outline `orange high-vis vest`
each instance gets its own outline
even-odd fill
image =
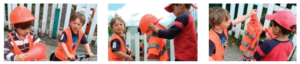
[[[257,16],[256,14],[252,16],[250,21],[247,24],[247,28],[245,32],[245,34],[243,38],[240,46],[240,50],[243,51],[243,57],[246,59],[254,59],[253,56],[253,55],[256,50],[256,47],[257,49],[259,42],[258,44],[260,36],[263,30],[263,26],[262,25],[259,21]]]
[[[10,37],[11,41],[13,44],[13,53],[17,55],[25,53],[21,51],[15,42],[11,34],[13,33],[9,33],[8,36]],[[29,50],[32,48],[33,44],[30,33],[29,32],[28,36]]]
[[[265,28],[265,32],[268,39],[269,38],[273,39],[277,36],[273,34],[271,26],[270,28]]]
[[[78,38],[79,38],[77,43],[76,44],[74,48],[73,49],[72,36],[71,28],[69,27],[65,29],[61,34],[62,34],[64,31],[66,35],[65,36],[69,37],[67,38],[67,42],[65,43],[67,48],[67,50],[71,55],[75,55],[76,51],[76,49],[78,45],[82,38],[83,34],[82,30],[80,29],[79,28],[77,32],[79,36]],[[59,44],[56,50],[55,55],[56,57],[62,61],[69,61],[71,60],[67,60],[64,58],[68,58],[68,57],[64,51],[61,45],[62,42],[59,42]]]
[[[147,35],[148,45],[147,50],[148,48],[147,55],[147,60],[150,61],[167,61],[169,59],[167,51],[166,46],[165,47],[166,43],[165,40],[162,38],[156,37],[158,36],[153,35],[153,31],[148,37]]]
[[[118,56],[114,52],[112,52],[112,47],[111,47],[111,43],[114,39],[118,39],[120,41],[120,45],[121,47],[120,47],[120,51],[123,52],[124,54],[126,54],[126,47],[125,47],[126,42],[125,42],[125,45],[122,39],[118,34],[113,34],[113,36],[111,38],[110,42],[109,42],[109,49],[108,49],[108,61],[124,61],[124,58]],[[124,39],[127,39],[125,38],[125,35],[123,35],[124,36]],[[126,40],[125,41],[126,41]]]
[[[210,40],[214,43],[215,47],[215,53],[210,56],[214,59],[213,60],[217,61],[221,61],[226,60],[224,58],[224,54],[227,46],[225,47],[225,50],[223,47],[221,43],[221,40],[218,35],[214,30],[213,32],[213,27],[211,30],[210,28],[209,35],[209,40]],[[227,29],[223,29],[224,32],[222,33],[224,33],[226,37],[226,41],[228,41]],[[227,45],[227,42],[226,44]]]

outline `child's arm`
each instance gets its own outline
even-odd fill
[[[63,42],[61,42],[61,46],[66,55],[71,59],[69,60],[75,60],[75,55],[71,55],[68,51],[65,43]]]
[[[234,27],[235,25],[244,21],[248,18],[257,13],[257,10],[255,9],[250,12],[250,13],[243,16],[237,17],[234,21],[233,19],[232,23]]]
[[[253,55],[256,60],[261,60],[259,59],[264,58],[264,56],[268,54],[269,53],[271,53],[269,51],[273,50],[269,48],[271,48],[271,46],[270,45],[274,42],[269,42],[265,40],[262,44],[263,45],[261,45],[258,47],[257,48],[254,54],[255,55]]]
[[[168,30],[169,28],[160,24],[160,23],[157,24],[160,26],[165,30]]]
[[[129,61],[133,61],[133,58],[126,54],[120,51],[114,51],[114,54],[118,56],[119,57],[125,58]]]
[[[210,55],[209,57],[209,61],[215,61]]]
[[[131,52],[131,49],[126,46],[127,51],[131,54],[132,50]]]
[[[4,44],[5,42],[4,47],[4,59],[10,61],[22,61],[26,59],[26,56],[23,54],[21,54],[17,55],[13,53],[13,44],[12,46],[11,41],[9,37],[6,39],[5,38]]]
[[[88,44],[84,44],[85,49],[87,53],[90,57],[90,58],[94,56],[95,55],[91,52],[89,44],[87,43]]]

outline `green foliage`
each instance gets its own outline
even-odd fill
[[[197,23],[198,25],[197,21],[198,20],[194,20],[195,27],[197,28]]]

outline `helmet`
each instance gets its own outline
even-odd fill
[[[24,6],[16,6],[18,7],[14,8],[10,14],[10,25],[13,25],[17,23],[21,23],[30,21],[36,19],[36,17],[34,17],[31,13],[29,9],[28,9]]]
[[[151,14],[147,14],[143,16],[140,21],[139,26],[142,33],[143,34],[147,33],[146,34],[148,37],[152,31],[150,30],[149,29],[148,25],[152,23],[153,24],[158,27],[160,28],[162,27],[158,26],[158,20],[159,22],[162,18],[159,19]]]

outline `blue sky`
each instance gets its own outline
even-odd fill
[[[158,22],[165,26],[169,25],[176,17],[175,16],[173,13],[169,13],[166,11],[165,11],[164,7],[170,3],[155,3],[155,5],[154,5],[150,3],[111,3],[113,4],[108,4],[108,22],[110,22],[111,18],[117,13],[125,22],[127,27],[128,26],[138,26],[139,24],[140,19],[146,14],[151,14],[157,17],[158,18],[164,18]],[[197,3],[195,6],[197,7]],[[197,18],[195,17],[194,17],[195,19]]]

